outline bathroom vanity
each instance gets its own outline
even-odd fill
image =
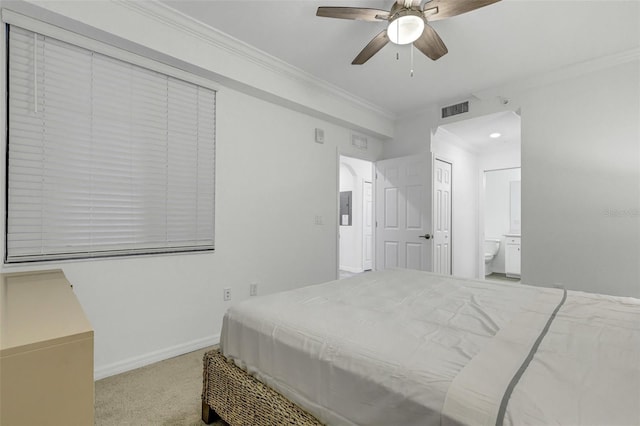
[[[507,277],[519,278],[521,275],[521,236],[514,234],[505,234],[505,273]]]

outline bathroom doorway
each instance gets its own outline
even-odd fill
[[[455,231],[452,235],[452,273],[456,276],[485,279],[485,171],[520,168],[521,164],[521,123],[520,116],[517,112],[509,110],[440,125],[432,132],[431,147],[433,155],[450,159],[453,164],[452,183],[452,227]],[[496,239],[502,235],[486,235],[487,238]],[[505,250],[506,240],[503,244],[501,250]],[[503,258],[505,254],[497,252]]]
[[[520,278],[521,226],[521,167],[510,168],[484,171],[483,182],[484,206],[483,273],[484,279],[493,280],[518,282]]]

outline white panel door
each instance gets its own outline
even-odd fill
[[[393,267],[423,270],[430,270],[430,240],[424,237],[430,237],[430,200],[429,191],[430,165],[426,156],[420,155],[380,161],[376,163],[376,269],[380,270]]]
[[[365,181],[363,184],[363,271],[371,270],[373,266],[373,192],[372,183]]]
[[[434,217],[433,231],[433,272],[449,275],[451,274],[451,207],[452,165],[437,158],[434,162],[434,174],[433,178],[434,182],[433,195]]]

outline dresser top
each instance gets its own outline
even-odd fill
[[[61,343],[80,338],[91,337],[93,333],[92,327],[85,315],[69,283],[61,270],[24,273],[0,274],[0,355],[6,356],[27,350],[32,350],[42,346]]]

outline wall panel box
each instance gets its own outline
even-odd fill
[[[94,425],[94,393],[93,364],[94,332],[79,303],[69,283],[60,269],[40,272],[1,274],[0,293],[0,426],[45,424],[50,425]]]

